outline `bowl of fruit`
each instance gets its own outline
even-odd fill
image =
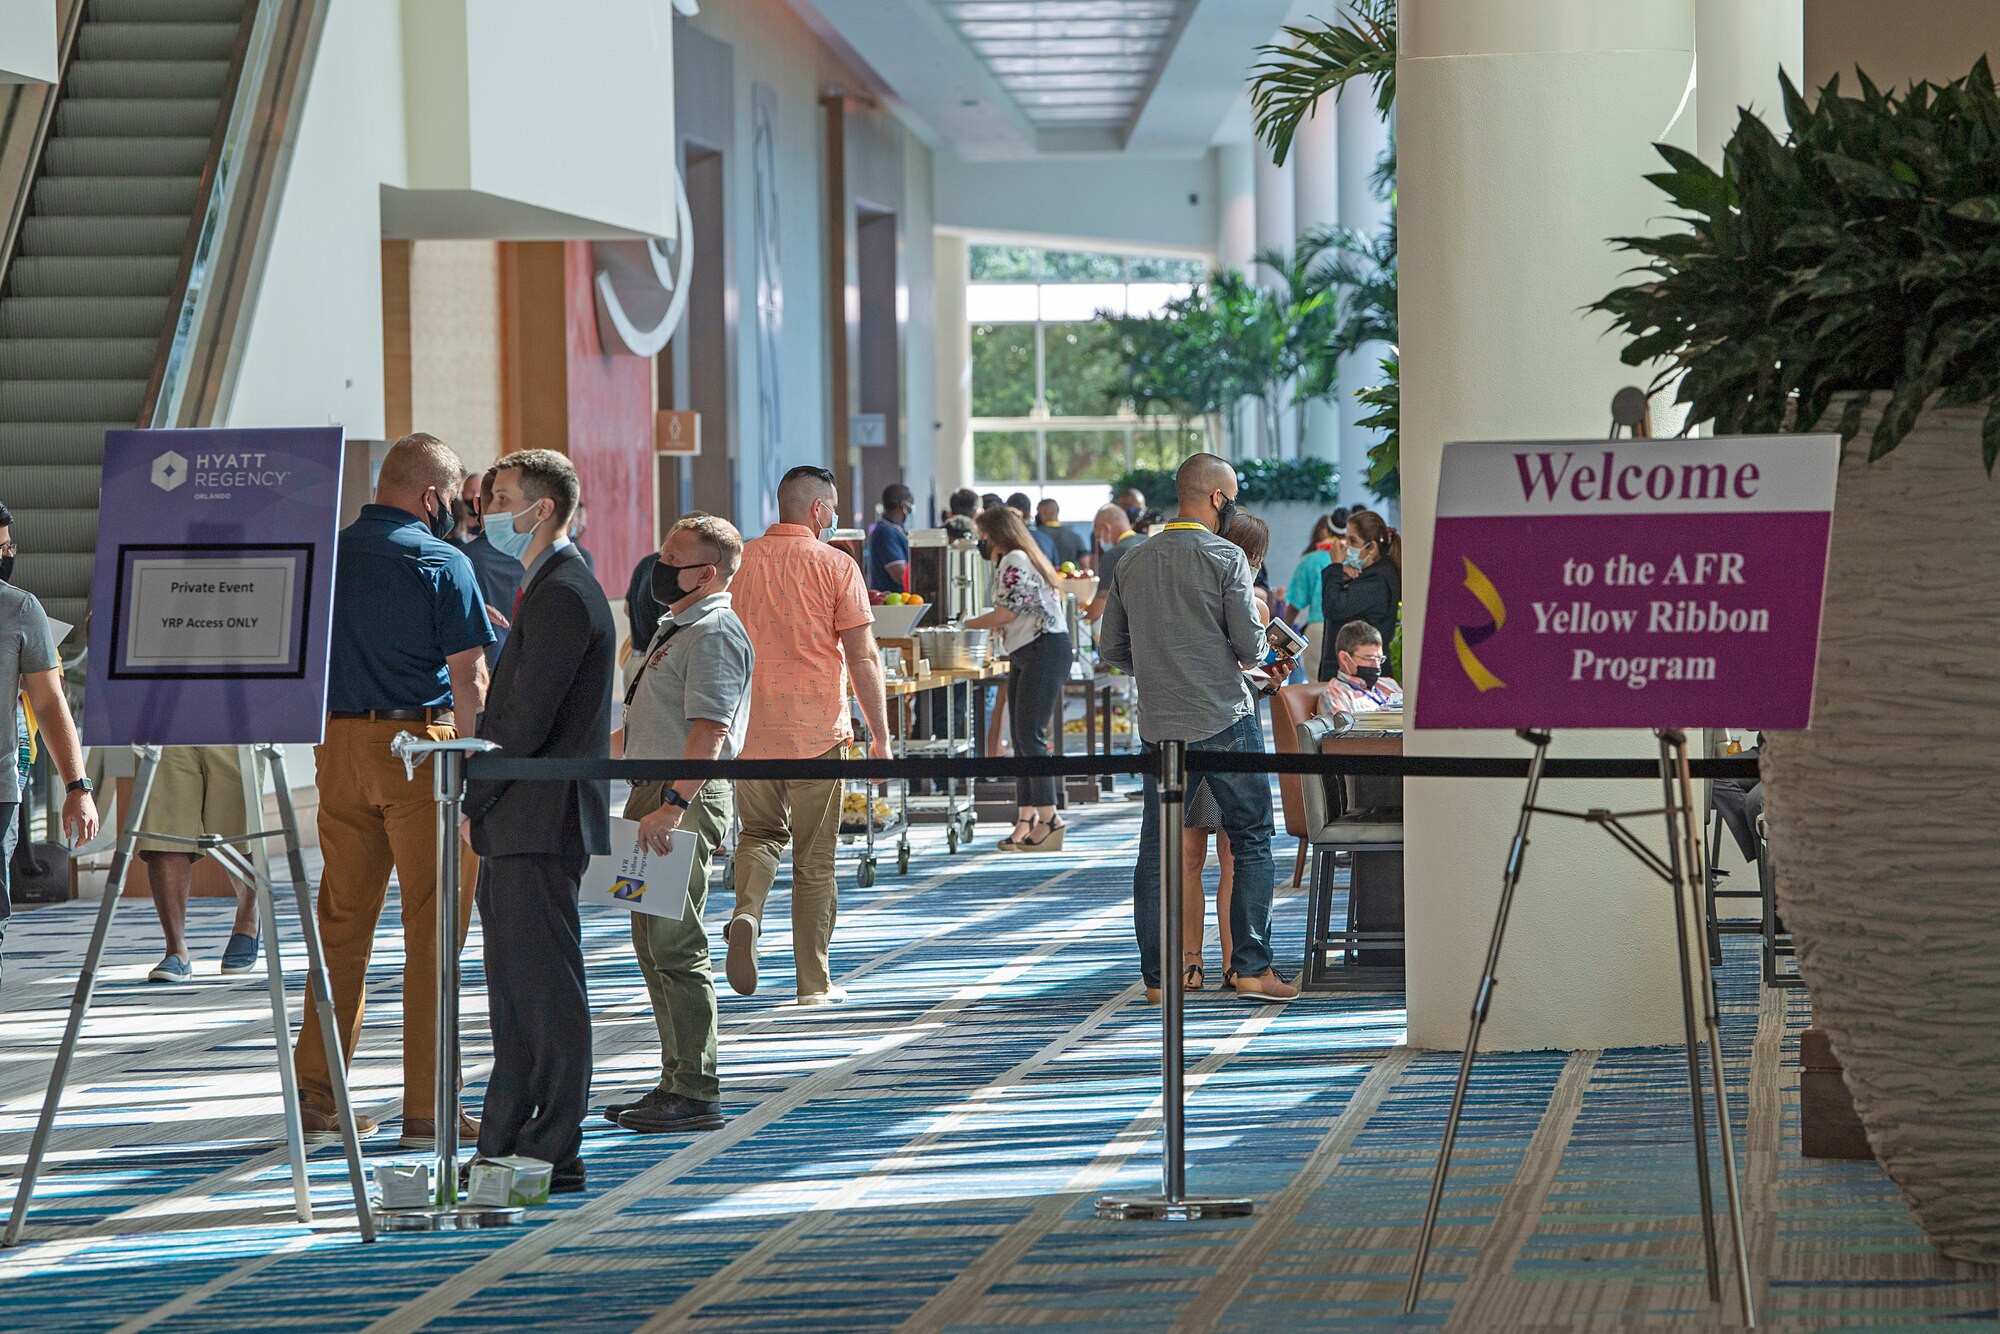
[[[1064,562],[1058,569],[1058,584],[1061,592],[1075,596],[1080,606],[1086,606],[1097,597],[1099,582],[1097,577],[1084,571],[1074,562]]]
[[[920,595],[912,593],[885,593],[871,591],[870,596],[874,618],[874,632],[877,639],[906,640],[931,608]]]

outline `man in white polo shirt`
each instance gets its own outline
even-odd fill
[[[666,611],[624,697],[623,755],[631,759],[732,759],[741,751],[749,713],[753,648],[727,591],[742,558],[743,540],[733,525],[715,516],[691,513],[671,528],[651,575],[653,597]],[[633,944],[649,991],[662,1049],[661,1083],[637,1101],[607,1105],[606,1119],[639,1133],[674,1133],[722,1127],[716,1068],[717,1011],[707,940],[701,923],[714,851],[725,835],[731,818],[730,786],[722,780],[645,781],[635,786],[624,815],[639,822],[639,842],[654,853],[667,853],[674,830],[690,833],[698,840],[687,891],[691,910],[684,917],[632,914]]]

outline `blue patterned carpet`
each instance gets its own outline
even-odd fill
[[[1727,1322],[1706,1302],[1685,1127],[1684,1066],[1676,1050],[1497,1055],[1481,1060],[1423,1310],[1403,1319],[1400,1294],[1457,1060],[1405,1050],[1400,996],[1345,995],[1265,1008],[1207,992],[1188,1008],[1191,1190],[1253,1195],[1255,1217],[1190,1225],[1116,1224],[1091,1216],[1098,1192],[1157,1185],[1158,1012],[1137,1004],[1128,902],[1137,808],[1122,801],[1082,813],[1066,853],[1046,859],[945,855],[941,833],[921,829],[911,874],[856,891],[846,864],[834,971],[853,997],[842,1007],[795,1008],[784,923],[768,924],[764,991],[722,1001],[726,1129],[697,1136],[640,1138],[594,1121],[585,1141],[591,1191],[535,1211],[528,1227],[484,1233],[357,1240],[338,1153],[313,1157],[314,1223],[292,1216],[264,979],[213,976],[228,905],[197,902],[198,986],[146,987],[158,940],[147,904],[125,904],[24,1247],[0,1255],[0,1330],[982,1330],[1031,1325],[1053,1330],[1713,1329]],[[1747,953],[1728,964],[1726,1022],[1765,1329],[1960,1330],[1996,1322],[1994,1275],[1936,1257],[1877,1168],[1797,1157],[1795,1037],[1807,1018],[1799,993],[1759,992]],[[0,1201],[11,1197],[91,919],[88,903],[17,915],[0,1000]],[[654,1082],[654,1031],[620,911],[586,913],[600,1099]],[[392,906],[378,946],[356,1083],[358,1103],[385,1121],[371,1158],[415,1158],[394,1150],[400,945]],[[467,952],[465,1033],[472,1098],[484,1073],[483,992],[476,942]],[[1281,959],[1295,966],[1303,897],[1280,890]],[[302,953],[284,933],[295,1018]]]

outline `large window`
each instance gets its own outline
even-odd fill
[[[1206,269],[1200,260],[1048,250],[1022,246],[978,245],[971,247],[968,316],[972,326],[972,404],[975,468],[982,489],[1105,483],[1132,466],[1170,466],[1203,445],[1203,432],[1135,416],[1118,404],[1118,372],[1112,328],[1099,314],[1151,314],[1201,281]]]

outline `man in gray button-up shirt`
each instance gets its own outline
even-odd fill
[[[1102,660],[1135,676],[1141,734],[1149,746],[1168,740],[1185,741],[1191,750],[1261,752],[1264,744],[1255,695],[1242,671],[1260,662],[1266,646],[1254,610],[1251,573],[1243,551],[1218,535],[1235,513],[1238,481],[1229,463],[1211,454],[1196,454],[1176,472],[1179,517],[1122,559],[1111,577],[1099,639]],[[1272,970],[1269,943],[1274,880],[1270,849],[1274,828],[1268,778],[1261,774],[1202,774],[1193,781],[1207,786],[1219,809],[1236,866],[1231,915],[1234,952],[1224,979],[1235,991],[1258,999],[1289,1000],[1299,993]],[[1149,999],[1156,999],[1160,986],[1159,799],[1156,781],[1148,775],[1135,884],[1135,920],[1142,970]]]

